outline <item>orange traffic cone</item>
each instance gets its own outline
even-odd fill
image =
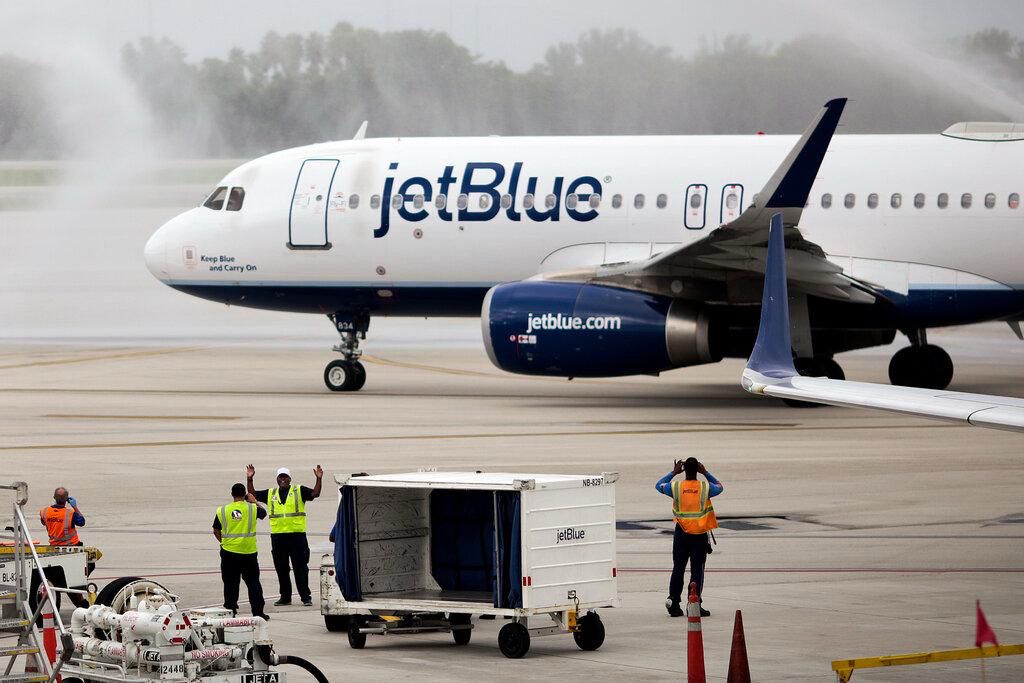
[[[750,676],[741,611],[736,609],[731,653],[727,677],[727,683],[750,683]]]
[[[43,628],[42,638],[45,652],[51,668],[55,665],[57,657],[57,644],[56,631],[54,623],[54,616],[51,605],[47,604],[42,614]],[[58,683],[62,682],[62,678],[59,673],[56,679]]]
[[[706,683],[706,678],[702,634],[701,627],[700,604],[695,582],[690,582],[687,609],[688,632],[687,636],[687,669],[688,683]]]

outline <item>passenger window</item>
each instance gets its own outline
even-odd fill
[[[349,209],[357,209],[359,205],[359,194],[352,194],[349,199]]]
[[[944,209],[948,207],[948,193],[940,193],[937,197],[937,205],[939,208]]]
[[[601,194],[591,194],[589,198],[589,206],[595,209],[599,207],[601,202]]]
[[[894,193],[891,197],[890,203],[892,208],[897,209],[901,208],[902,204],[902,195],[899,193]]]
[[[413,207],[416,209],[421,209],[424,205],[424,194],[416,194],[413,198]]]
[[[856,199],[854,193],[847,193],[844,198],[844,206],[849,209],[854,207]]]
[[[832,205],[832,195],[829,193],[824,193],[821,198],[821,206],[825,209],[829,209]]]
[[[867,204],[868,208],[873,209],[877,208],[878,204],[878,193],[869,193],[867,200]]]
[[[204,203],[203,207],[218,211],[222,209],[226,198],[228,188],[225,186],[217,187]]]
[[[468,206],[468,194],[460,194],[457,198],[457,209],[466,209]]]
[[[961,197],[961,207],[964,209],[969,209],[972,205],[973,199],[971,193],[964,193]]]
[[[401,207],[404,201],[404,196],[400,194],[392,196],[391,205],[392,209],[397,209]]]
[[[925,205],[926,198],[924,193],[916,193],[914,199],[914,206],[919,209],[923,208]]]
[[[1018,209],[1019,205],[1020,198],[1018,193],[1010,193],[1008,196],[1008,207],[1011,209]]]
[[[702,195],[698,192],[694,192],[690,198],[690,207],[693,209],[700,209],[702,202]]]
[[[501,208],[506,209],[510,208],[512,204],[512,196],[509,194],[505,194],[501,196],[500,204]]]
[[[379,194],[375,194],[371,196],[370,205],[371,209],[379,209],[381,201],[381,198]]]
[[[989,193],[985,195],[984,204],[986,209],[991,209],[995,207],[996,201],[996,195],[993,193]]]
[[[622,194],[615,194],[612,198],[612,208],[617,209],[621,207],[622,203]]]
[[[447,195],[443,194],[438,194],[435,198],[434,202],[436,209],[444,209],[446,205]]]
[[[659,194],[656,199],[657,208],[662,209],[666,208],[667,204],[667,194]],[[693,196],[699,199],[699,195],[695,195]]]
[[[491,202],[491,198],[489,194],[482,194],[479,198],[479,208],[484,209],[488,209]]]
[[[556,203],[556,196],[553,194],[548,194],[545,198],[545,204],[546,208],[550,209],[555,207]]]
[[[534,206],[534,195],[528,193],[523,196],[523,205],[524,209],[532,209]]]
[[[634,198],[634,208],[639,209],[644,208],[645,198],[644,194],[637,194]]]
[[[736,209],[738,204],[738,195],[735,193],[729,193],[726,197],[726,208],[732,210]],[[831,195],[826,195],[829,199],[829,204],[831,204]]]
[[[571,193],[566,196],[566,205],[567,209],[576,209],[578,202],[578,197],[575,193]]]
[[[244,201],[245,193],[244,189],[240,187],[233,187],[230,191],[226,207],[226,211],[239,211],[242,207]]]

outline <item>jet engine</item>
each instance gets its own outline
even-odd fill
[[[495,286],[486,295],[482,310],[482,333],[489,358],[500,369],[521,374],[573,377],[603,377],[658,373],[664,370],[719,361],[722,357],[719,329],[705,308],[691,303],[651,294],[598,285],[545,281],[523,281]]]

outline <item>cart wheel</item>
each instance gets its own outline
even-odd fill
[[[586,651],[591,651],[596,650],[603,644],[605,637],[605,628],[599,616],[596,612],[591,612],[580,618],[577,624],[577,630],[573,632],[573,636],[576,643],[579,648]]]
[[[366,642],[367,634],[358,631],[364,624],[364,620],[357,617],[353,617],[349,619],[348,632],[348,641],[352,649],[364,649]]]
[[[451,631],[455,644],[461,646],[468,645],[471,639],[472,630],[471,623],[472,615],[468,614],[451,614],[449,617],[449,623],[453,626],[465,626],[466,628],[455,629]]]
[[[329,632],[347,632],[349,625],[349,616],[345,615],[327,615],[323,615],[326,628]]]
[[[502,627],[498,636],[498,642],[499,648],[503,655],[512,659],[524,657],[530,649],[530,636],[526,627],[519,623],[509,623]]]

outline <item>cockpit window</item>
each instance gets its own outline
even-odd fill
[[[217,187],[204,203],[203,206],[210,209],[218,211],[223,208],[228,189],[225,185],[220,187]]]
[[[245,196],[245,192],[243,188],[239,187],[233,187],[230,191],[226,207],[226,211],[239,211],[242,207]]]

